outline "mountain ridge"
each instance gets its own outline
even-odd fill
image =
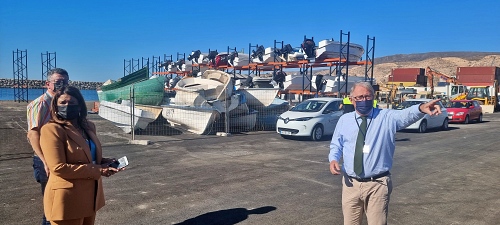
[[[448,57],[454,57],[461,58],[472,61],[473,60],[478,60],[484,56],[493,55],[500,55],[500,52],[484,52],[462,51],[450,51],[448,52],[432,52],[422,53],[402,54],[398,54],[380,57],[376,57],[374,61],[377,63],[403,62],[408,61],[421,61],[429,58]]]
[[[392,69],[397,68],[424,68],[429,67],[446,75],[455,76],[456,74],[457,67],[478,67],[493,66],[500,67],[500,52],[430,52],[426,53],[402,54],[374,58],[373,75],[378,84],[384,84],[388,82]],[[359,66],[349,66],[349,76],[364,76],[365,72],[365,65]],[[317,73],[319,74],[328,75],[329,70],[322,70]]]

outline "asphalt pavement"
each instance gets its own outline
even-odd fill
[[[96,115],[90,115],[91,119],[96,122],[99,136],[104,145],[104,155],[110,157],[127,156],[130,164],[126,170],[104,180],[106,206],[97,213],[96,224],[110,225],[119,224],[230,224],[342,224],[341,197],[341,177],[330,174],[328,164],[329,140],[314,142],[302,139],[288,140],[271,131],[249,132],[226,137],[185,134],[166,136],[138,135],[136,139],[151,140],[151,145],[128,145],[129,136]],[[484,115],[485,122],[478,124],[451,124],[449,131],[432,131],[422,134],[404,131],[396,135],[397,146],[392,174],[394,187],[389,208],[389,224],[498,224],[500,204],[500,157],[498,132],[500,113]],[[39,185],[33,180],[32,152],[26,141],[25,108],[18,104],[0,103],[0,179],[2,224],[38,224],[42,211],[42,202]]]

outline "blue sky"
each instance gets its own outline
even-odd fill
[[[154,56],[175,55],[179,52],[188,54],[193,50],[200,49],[206,52],[209,48],[224,51],[229,47],[248,50],[249,43],[267,46],[272,46],[275,40],[299,46],[304,36],[313,37],[317,43],[323,39],[340,39],[340,30],[351,33],[351,42],[366,46],[366,35],[376,38],[375,57],[397,54],[450,51],[500,52],[500,1],[494,0],[472,1],[449,0],[441,1],[332,1],[286,1],[282,3],[271,1],[145,1],[100,1],[94,0],[74,1],[2,0],[0,4],[0,78],[13,78],[12,53],[15,49],[28,50],[28,79],[42,79],[41,53],[56,52],[58,66],[68,70],[71,80],[86,81],[103,81],[122,77],[124,59],[128,60]]]

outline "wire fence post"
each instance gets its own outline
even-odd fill
[[[135,93],[134,86],[132,83],[130,91],[130,101],[131,119],[131,132],[132,140],[135,140],[135,125],[134,127],[135,121]]]
[[[225,91],[226,96],[225,105],[225,111],[224,109],[225,113],[224,112],[225,116],[225,131],[226,135],[229,134],[229,124],[230,126],[229,121],[228,102],[230,99],[231,98],[227,99],[227,88]]]

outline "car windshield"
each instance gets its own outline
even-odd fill
[[[319,112],[327,103],[327,101],[309,100],[307,100],[297,105],[289,111],[304,112]]]
[[[420,101],[405,101],[403,102],[396,107],[397,108],[394,108],[399,110],[408,108],[414,105],[417,105],[425,102]]]
[[[467,108],[471,105],[470,102],[449,102],[446,104],[446,108]]]

